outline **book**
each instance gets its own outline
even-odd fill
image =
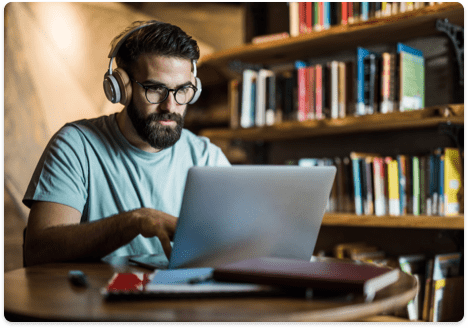
[[[400,215],[405,215],[408,213],[407,208],[407,172],[408,166],[407,164],[408,160],[407,156],[403,155],[399,155],[397,156],[398,168],[398,175],[399,189],[400,211]]]
[[[306,110],[307,114],[306,119],[314,119],[315,117],[315,94],[316,90],[315,71],[315,66],[308,66],[306,69]]]
[[[388,168],[388,180],[389,214],[395,216],[400,215],[400,204],[399,183],[398,164],[397,160],[393,159],[389,157],[384,158]]]
[[[331,88],[330,90],[331,94],[330,98],[331,108],[331,118],[338,118],[339,116],[339,62],[337,61],[333,61],[329,63],[328,63],[330,68],[331,80]]]
[[[381,63],[382,67],[381,90],[381,100],[380,109],[381,113],[389,113],[394,111],[396,107],[395,104],[395,77],[396,69],[395,54],[384,52],[386,53],[382,53],[382,59]]]
[[[238,80],[230,80],[229,85],[228,101],[230,108],[230,125],[231,129],[235,129],[239,128],[240,118],[240,113],[239,111],[240,107],[239,102],[240,98],[240,94],[239,90],[240,86],[240,81]]]
[[[396,282],[399,277],[400,270],[368,264],[323,260],[317,259],[311,262],[297,259],[271,258],[256,258],[216,267],[213,272],[213,278],[218,281],[239,282],[254,284],[258,283],[276,286],[289,286],[357,293],[365,296],[367,300],[372,300],[376,293],[382,289]]]
[[[315,119],[316,119],[320,120],[324,118],[323,111],[323,102],[324,98],[323,93],[324,92],[323,87],[323,68],[321,64],[317,64],[314,71],[315,73]]]
[[[300,23],[299,18],[299,3],[297,2],[290,2],[289,5],[289,15],[290,33],[291,37],[294,37],[299,36],[300,32],[299,27]]]
[[[359,157],[351,155],[351,160],[353,172],[354,193],[355,205],[355,214],[359,215],[363,215],[364,211],[363,207],[362,184],[362,178],[361,167],[360,162],[363,160],[359,158]]]
[[[266,125],[266,106],[268,97],[267,92],[267,77],[273,76],[273,72],[269,70],[265,69],[260,69],[257,74],[256,93],[255,101],[256,99],[255,108],[255,126],[260,127]]]
[[[371,53],[367,49],[360,47],[357,48],[356,75],[357,93],[356,100],[357,104],[356,105],[356,115],[361,116],[367,113],[365,102],[365,64],[364,59]]]
[[[442,301],[444,297],[445,291],[446,279],[450,277],[456,277],[460,275],[461,257],[461,253],[451,253],[447,254],[439,254],[434,257],[434,266],[432,280],[433,280],[432,285],[431,305],[430,321],[435,322],[441,321]]]
[[[256,84],[257,72],[246,68],[243,72],[242,91],[242,100],[241,119],[240,123],[242,128],[247,128],[251,127],[255,125],[255,96]]]
[[[420,172],[419,157],[415,156],[412,156],[413,185],[413,215],[419,215],[421,214],[420,209],[420,185],[419,180],[420,182]]]
[[[438,214],[442,216],[446,215],[445,214],[445,207],[444,209],[445,203],[445,176],[444,178],[445,172],[445,155],[441,154],[440,158],[439,175],[439,199]]]
[[[400,88],[399,97],[399,111],[405,111],[425,108],[425,63],[422,51],[408,46],[399,42],[397,45],[397,52],[399,56],[399,90]]]
[[[417,280],[419,285],[424,282],[426,266],[426,256],[423,254],[414,254],[412,255],[407,255],[399,256],[398,260],[401,270],[406,273],[413,275]],[[424,295],[424,288],[419,288],[418,293],[415,298],[408,303],[407,308],[407,315],[408,319],[413,321],[422,319],[422,315]]]
[[[348,23],[348,3],[346,2],[341,2],[341,24],[343,25],[347,25]]]
[[[444,202],[445,216],[451,216],[456,215],[460,213],[460,203],[458,193],[461,187],[461,171],[462,169],[459,151],[455,148],[445,148],[444,161]]]
[[[275,74],[273,74],[266,77],[266,98],[267,98],[265,118],[265,124],[268,126],[274,125],[277,120],[277,112],[278,114],[276,103],[276,78]]]
[[[301,61],[296,61],[295,66],[297,70],[297,77],[298,99],[298,121],[306,121],[308,114],[308,104],[309,106],[308,99],[307,88],[308,84],[307,67],[306,63]]]
[[[352,162],[354,187],[356,214],[361,215],[370,215],[374,213],[373,190],[373,169],[372,164],[374,158],[379,156],[379,154],[371,153],[367,153],[351,152],[350,157]]]
[[[386,205],[387,201],[385,190],[385,182],[384,159],[381,157],[374,157],[373,161],[374,175],[374,189],[375,201],[374,200],[375,207],[375,215],[380,216],[386,215]]]
[[[346,69],[346,63],[342,62],[338,62],[338,118],[342,118],[346,117],[347,107],[346,109],[347,99],[347,92],[346,88],[347,84],[346,85],[347,80]]]

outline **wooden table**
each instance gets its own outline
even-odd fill
[[[397,282],[377,293],[375,299],[369,303],[365,303],[362,298],[324,297],[310,299],[294,297],[258,297],[179,299],[161,299],[106,302],[99,290],[104,287],[115,272],[137,272],[150,273],[151,271],[128,264],[124,257],[111,263],[57,263],[24,268],[4,273],[4,306],[5,316],[8,320],[85,321],[205,321],[213,322],[230,321],[354,321],[403,307],[416,295],[418,286],[415,277],[402,273]],[[88,287],[76,287],[68,281],[68,270],[81,270],[87,275],[89,283]]]

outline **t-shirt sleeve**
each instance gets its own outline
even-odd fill
[[[80,132],[75,128],[71,126],[65,126],[53,136],[43,153],[37,165],[23,199],[23,203],[30,208],[34,201],[45,201],[54,202],[70,206],[78,210],[82,213],[87,199],[87,179],[88,165],[86,159],[86,152]]]

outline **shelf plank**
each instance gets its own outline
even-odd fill
[[[405,228],[428,229],[449,229],[464,230],[464,215],[446,217],[436,216],[416,216],[412,215],[398,216],[387,216],[359,215],[348,213],[326,213],[323,218],[322,225],[331,226],[344,226],[367,227]]]
[[[458,116],[442,117],[439,115],[448,107],[455,108],[459,111],[463,111],[464,104],[456,105],[436,106],[420,110],[408,112],[398,112],[386,114],[376,114],[356,117],[354,116],[340,119],[310,120],[301,122],[293,121],[283,122],[272,126],[258,127],[243,129],[206,129],[201,131],[200,134],[211,139],[236,139],[248,141],[255,141],[259,140],[266,141],[284,140],[331,135],[360,133],[380,131],[399,130],[422,128],[435,127],[442,123],[464,124],[464,118],[463,114]]]
[[[222,68],[227,66],[231,61],[236,60],[251,63],[258,63],[266,65],[282,63],[295,60],[322,56],[331,53],[355,48],[357,44],[364,46],[375,43],[375,38],[377,34],[381,43],[400,42],[413,38],[442,34],[435,29],[436,19],[448,19],[451,23],[464,26],[464,9],[460,3],[451,2],[426,7],[388,17],[372,19],[364,22],[359,22],[352,24],[334,26],[327,30],[305,34],[295,37],[258,44],[248,44],[218,52],[204,57],[200,61],[200,67],[207,66]]]

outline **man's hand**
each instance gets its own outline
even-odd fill
[[[164,251],[168,259],[170,259],[172,248],[170,242],[173,238],[178,218],[166,213],[150,208],[139,208],[141,209],[134,210],[132,214],[136,216],[138,220],[139,231],[142,236],[147,238],[154,237],[158,237],[162,245]]]

